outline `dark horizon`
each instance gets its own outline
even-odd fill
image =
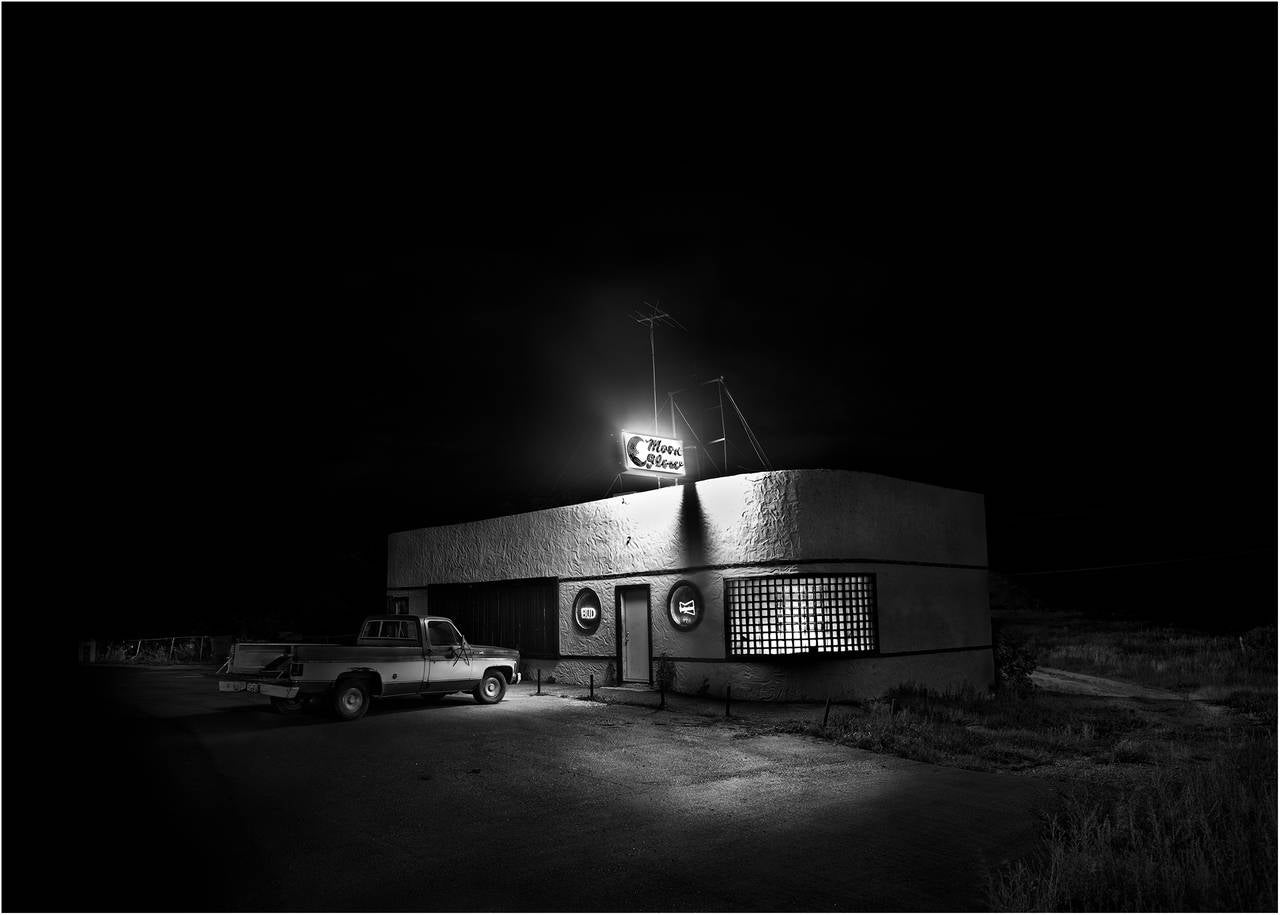
[[[11,242],[11,263],[40,265],[45,283],[9,312],[11,369],[26,348],[48,360],[10,379],[10,421],[33,445],[10,459],[41,508],[22,542],[41,581],[78,607],[83,635],[121,636],[311,620],[335,626],[381,608],[386,533],[603,498],[617,470],[616,430],[653,420],[648,334],[630,315],[657,301],[686,327],[657,331],[658,401],[677,388],[690,421],[716,425],[702,381],[723,375],[775,468],[857,469],[985,494],[991,569],[1007,574],[1122,565],[1123,569],[1022,577],[1041,600],[1173,620],[1247,625],[1276,619],[1276,299],[1275,51],[1244,53],[1243,36],[1275,28],[1275,9],[1200,15],[1197,7],[1120,17],[1019,10],[997,17],[1037,37],[1021,51],[963,21],[970,45],[956,51],[950,10],[930,8],[911,59],[929,60],[930,92],[892,94],[911,131],[846,118],[857,84],[824,71],[788,101],[828,134],[775,125],[750,161],[744,143],[702,191],[647,191],[621,145],[578,154],[544,173],[496,136],[480,96],[447,145],[437,135],[409,174],[388,163],[386,187],[360,166],[316,162],[290,126],[228,119],[226,137],[286,154],[273,166],[232,148],[207,170],[158,166],[136,182],[74,178],[62,189],[78,228],[69,234],[64,210],[41,203]],[[76,85],[72,107],[107,136],[153,136],[153,115]],[[166,143],[206,150],[207,122],[174,112]],[[75,29],[31,28],[36,48],[90,39],[91,11]],[[213,99],[254,97],[260,85],[248,74],[240,86],[192,86]],[[99,173],[137,174],[132,144],[98,162]],[[759,467],[731,417],[734,469]],[[9,120],[43,125],[57,104],[24,111],[15,97]]]

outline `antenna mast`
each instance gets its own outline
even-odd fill
[[[656,354],[654,338],[654,328],[657,323],[666,326],[674,326],[682,330],[687,330],[674,317],[662,311],[658,305],[652,305],[646,301],[644,304],[651,309],[651,313],[632,312],[631,316],[637,323],[648,326],[651,346],[651,365],[653,385],[653,398],[654,420],[652,430],[654,435],[658,430],[658,404],[656,394]]]
[[[631,317],[637,323],[648,326],[651,346],[651,363],[654,418],[653,425],[651,430],[652,434],[658,434],[658,410],[656,376],[656,354],[654,338],[654,331],[655,325],[673,326],[683,330],[687,330],[677,319],[661,310],[659,300],[658,305],[652,305],[646,301],[643,304],[652,310],[647,314],[637,311],[632,312]],[[657,478],[659,489],[663,485],[660,474]]]

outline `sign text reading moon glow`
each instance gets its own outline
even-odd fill
[[[623,459],[626,470],[636,472],[646,472],[666,475],[681,476],[685,475],[685,465],[682,441],[653,435],[634,433],[623,430],[620,437],[623,449]]]

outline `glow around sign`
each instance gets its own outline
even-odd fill
[[[623,430],[620,437],[623,449],[623,458],[625,470],[635,472],[644,472],[682,477],[685,473],[685,462],[683,454],[683,441],[646,434],[630,432]]]

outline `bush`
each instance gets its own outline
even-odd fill
[[[1046,819],[1044,837],[1037,855],[1004,868],[991,883],[992,908],[1009,911],[1275,911],[1277,897],[1275,735],[1262,732],[1211,764],[1188,771],[1154,770],[1151,779],[1112,796],[1085,787],[1068,797],[1060,810]]]
[[[659,656],[655,672],[655,676],[658,686],[667,693],[673,690],[676,674],[675,664],[665,652]]]
[[[1034,650],[1028,643],[1011,641],[1007,637],[998,640],[995,649],[995,660],[998,688],[1018,692],[1030,691],[1035,688],[1030,676],[1037,666]]]

